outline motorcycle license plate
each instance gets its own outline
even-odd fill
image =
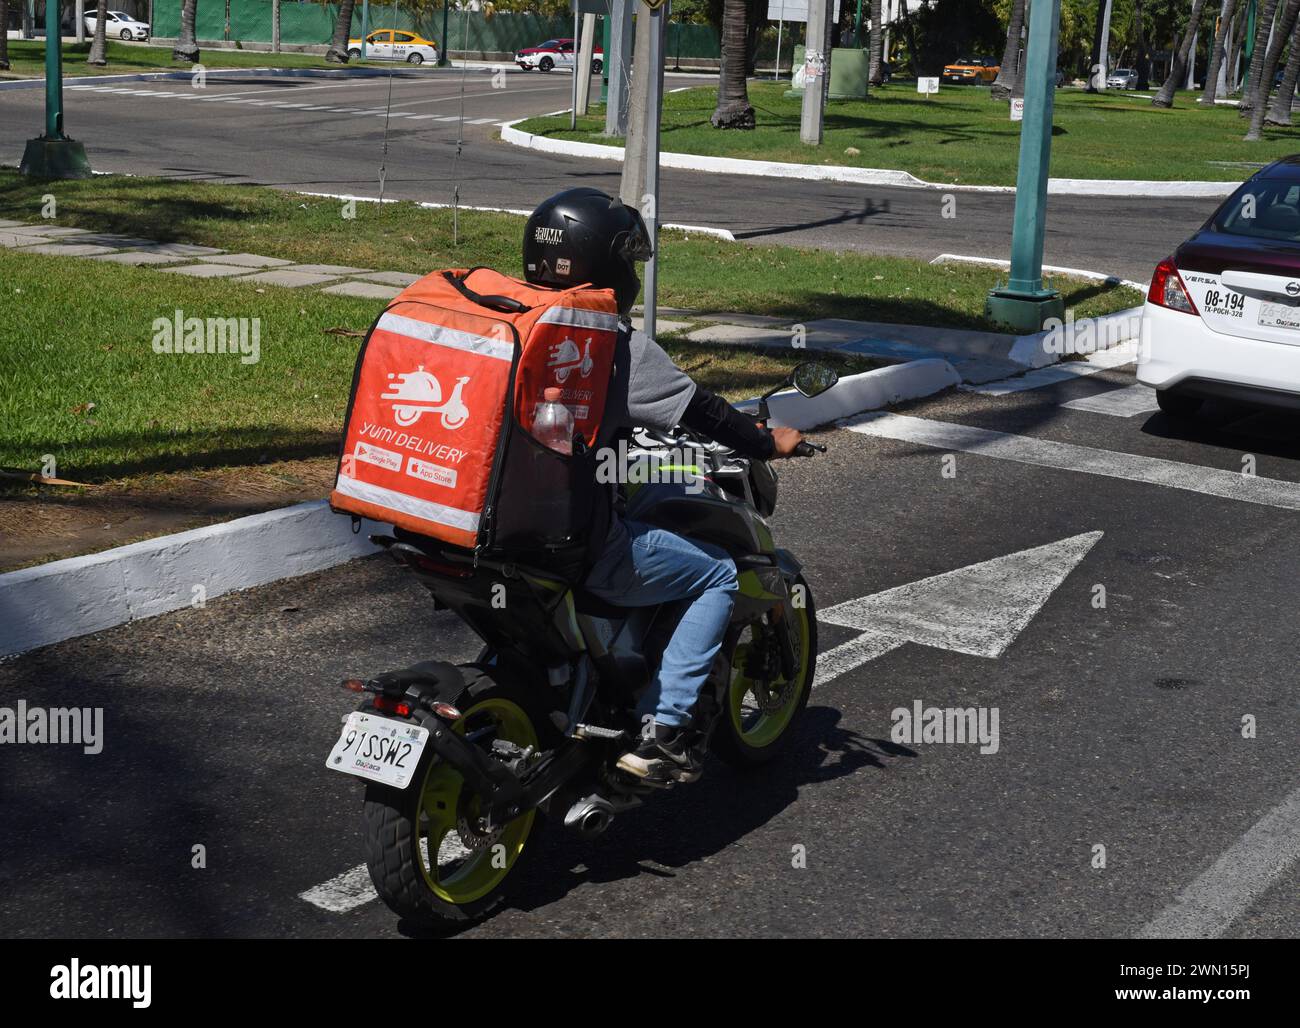
[[[412,779],[429,735],[426,728],[359,711],[350,714],[344,723],[342,731],[327,760],[327,768],[400,789],[407,787]]]

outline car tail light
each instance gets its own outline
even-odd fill
[[[1154,271],[1147,297],[1148,302],[1173,310],[1195,315],[1199,313],[1171,257],[1160,262]]]

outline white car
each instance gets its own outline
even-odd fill
[[[416,65],[427,63],[437,65],[439,54],[436,42],[407,31],[381,29],[373,31],[366,36],[366,59],[371,60],[394,60]],[[349,40],[349,55],[351,60],[359,60],[362,54],[360,38]]]
[[[147,40],[150,36],[150,25],[139,21],[124,12],[109,10],[106,14],[105,33],[106,38],[119,38],[123,40]],[[97,10],[84,13],[83,20],[87,34],[93,36],[96,30]]]
[[[1156,389],[1159,408],[1170,417],[1193,417],[1205,399],[1217,398],[1257,406],[1300,409],[1300,154],[1276,161],[1245,182],[1198,231],[1156,268],[1143,310],[1137,380]]]
[[[1136,89],[1138,81],[1136,70],[1120,68],[1111,72],[1106,81],[1107,88],[1118,89]]]

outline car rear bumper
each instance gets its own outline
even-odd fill
[[[1140,354],[1137,373],[1138,381],[1153,388],[1202,397],[1216,397],[1273,406],[1300,406],[1300,332],[1295,345],[1243,338],[1212,331],[1201,318],[1148,303],[1143,306]]]

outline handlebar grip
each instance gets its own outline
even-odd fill
[[[826,452],[826,447],[823,445],[814,444],[807,441],[802,441],[794,448],[794,455],[801,457],[810,457],[816,452]]]

